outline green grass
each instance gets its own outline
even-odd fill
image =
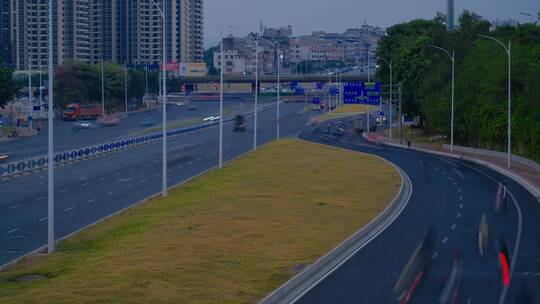
[[[380,159],[367,155],[297,140],[284,140],[266,146],[231,163],[221,170],[214,170],[170,191],[169,197],[155,199],[105,221],[76,235],[60,244],[55,254],[30,257],[8,270],[0,273],[0,303],[255,303],[294,275],[294,268],[312,263],[378,215],[397,192],[400,182],[398,173],[389,165]]]

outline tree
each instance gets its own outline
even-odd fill
[[[15,95],[18,90],[16,85],[12,78],[13,70],[5,66],[1,58],[0,59],[0,107],[3,108]]]

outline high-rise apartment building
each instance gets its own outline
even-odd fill
[[[202,62],[204,59],[204,30],[203,25],[204,21],[203,14],[203,0],[181,0],[181,14],[180,18],[181,22],[181,62]]]
[[[161,6],[165,4],[166,20],[166,62],[203,62],[203,0],[53,0],[53,35],[54,64],[59,65],[71,60],[93,63],[104,61],[134,65],[157,64],[162,63],[162,25]],[[48,0],[0,0],[0,56],[9,64],[20,70],[29,68],[36,69],[47,66],[48,42]]]

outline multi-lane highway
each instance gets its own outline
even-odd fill
[[[159,192],[161,188],[161,143],[149,145],[60,167],[55,170],[55,202],[56,238],[62,237]],[[0,182],[0,192],[2,196],[0,203],[0,266],[46,244],[47,228],[47,186],[46,171],[32,175],[22,176]],[[218,162],[218,127],[212,127],[171,139],[168,148],[169,185],[177,184],[216,166]],[[253,146],[253,120],[249,118],[246,132],[233,132],[233,124],[226,124],[224,128],[224,159],[229,160],[249,151]],[[281,136],[295,135],[304,127],[310,115],[303,112],[303,104],[281,104]],[[273,140],[276,135],[276,107],[259,113],[259,133],[258,142],[262,144]]]
[[[427,276],[415,276],[418,281],[409,299],[411,303],[502,303],[538,303],[540,300],[540,204],[533,196],[517,183],[498,173],[474,163],[410,150],[379,145],[371,145],[355,134],[347,132],[344,137],[331,140],[326,136],[320,137],[322,129],[305,131],[299,136],[305,139],[381,156],[402,168],[412,181],[413,191],[412,196],[405,210],[383,233],[307,290],[297,299],[296,303],[403,303],[407,296],[393,294],[393,288],[414,252],[430,228],[434,229],[434,246],[428,259],[431,266],[427,272]],[[503,285],[498,251],[500,239],[507,243],[511,262],[515,263],[510,287],[506,291]],[[479,257],[478,227],[485,212],[489,225],[489,252],[487,257]],[[498,182],[502,182],[511,193],[507,212],[496,214],[494,210]],[[453,274],[456,279],[450,297],[443,297],[443,292]],[[452,273],[453,261],[460,261],[458,271]],[[460,301],[450,302],[454,295]]]
[[[99,127],[98,124],[93,124],[96,128],[80,130],[74,127],[73,122],[56,119],[54,123],[55,145],[55,151],[64,151],[108,141],[117,138],[124,138],[134,133],[143,129],[158,126],[160,125],[162,114],[160,108],[154,110],[139,112],[132,112],[119,122],[118,126],[104,127]],[[0,154],[7,154],[10,161],[20,160],[47,154],[47,122],[42,125],[43,130],[39,135],[25,138],[20,138],[7,142],[3,142],[0,146]],[[171,123],[193,119],[219,115],[219,103],[215,102],[195,102],[182,108],[172,104],[167,106],[167,121]],[[228,98],[225,105],[226,115],[231,115],[248,112],[253,110],[252,97],[248,95],[232,98]],[[271,101],[266,98],[261,101],[261,103]],[[143,125],[145,121],[147,125]]]

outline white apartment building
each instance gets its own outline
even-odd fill
[[[181,62],[200,62],[204,61],[204,29],[203,0],[181,0],[181,12],[180,16],[181,24]]]

